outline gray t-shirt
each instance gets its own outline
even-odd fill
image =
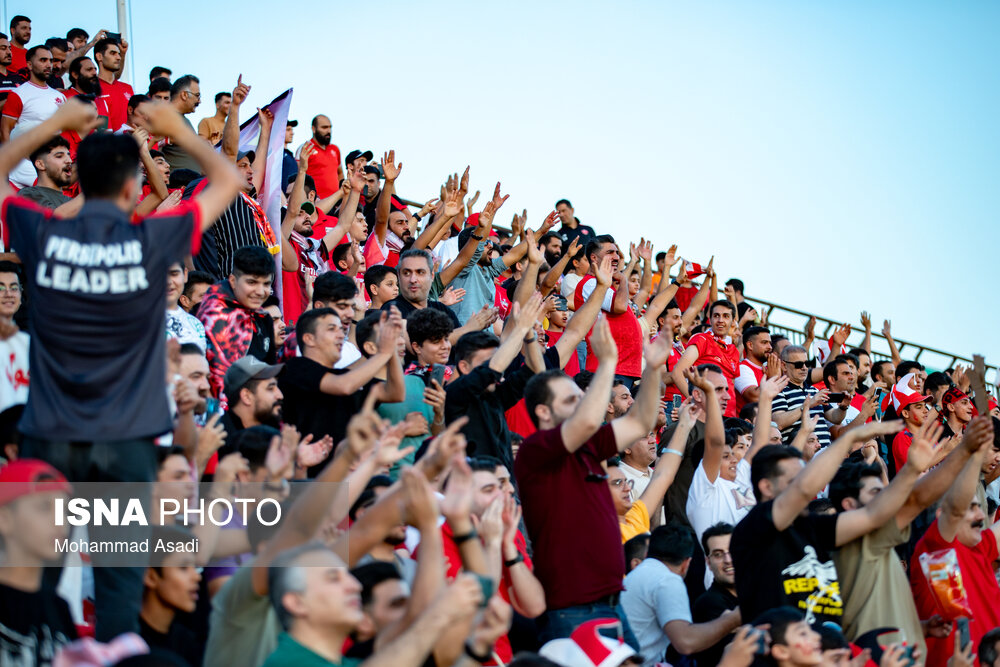
[[[653,558],[647,558],[625,577],[624,583],[625,589],[621,596],[621,603],[631,628],[640,644],[640,653],[644,658],[643,667],[650,667],[663,660],[670,641],[663,629],[668,622],[675,620],[692,621],[686,587],[683,578],[673,572],[662,562]]]
[[[210,630],[202,667],[228,667],[233,664],[248,667],[259,667],[276,648],[281,627],[268,596],[258,596],[252,588],[252,563],[239,569],[224,585],[212,600],[212,609],[210,617]]]
[[[18,196],[34,202],[45,208],[54,209],[71,200],[71,198],[67,196],[60,191],[55,189],[42,186],[31,186],[18,191]]]

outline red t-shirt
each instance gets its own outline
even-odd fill
[[[102,94],[99,99],[104,100],[108,113],[108,131],[116,131],[127,122],[127,110],[128,100],[133,96],[133,90],[130,85],[119,80],[110,84],[102,80],[100,83]]]
[[[1000,589],[991,565],[998,559],[998,547],[996,535],[989,529],[981,530],[981,541],[972,549],[955,539],[949,543],[940,534],[938,521],[935,520],[916,546],[909,569],[911,587],[919,617],[924,620],[941,611],[936,608],[934,597],[920,565],[919,558],[920,554],[950,549],[955,549],[964,587],[972,613],[969,626],[973,647],[977,647],[983,635],[1000,624]],[[926,637],[928,653],[926,667],[945,667],[954,649],[954,635],[947,638]]]
[[[895,436],[892,443],[892,458],[896,471],[899,471],[906,462],[908,455],[908,451],[912,443],[913,435],[906,428]]]
[[[109,128],[111,124],[110,113],[108,106],[108,99],[104,94],[99,97],[95,98],[94,102],[98,112],[98,115],[103,116],[108,118]],[[83,94],[83,93],[75,88],[71,87],[63,91],[68,100],[68,98]],[[67,136],[65,132],[63,136]]]
[[[671,353],[668,357],[666,364],[668,371],[672,371],[681,359],[683,352],[683,348],[676,340],[672,345]],[[674,396],[678,395],[682,395],[674,384],[667,384],[664,394],[664,401],[671,402]]]
[[[7,68],[8,72],[16,73],[27,67],[27,62],[26,58],[27,48],[18,46],[11,42],[10,45],[10,49],[12,57],[12,62]]]
[[[314,152],[310,155],[307,174],[312,177],[315,183],[318,197],[322,199],[331,195],[339,189],[338,169],[340,165],[341,155],[338,147],[331,143],[325,149],[317,143],[313,138],[306,144],[313,148]]]
[[[612,314],[605,311],[611,334],[618,348],[618,359],[615,374],[636,378],[641,377],[643,340],[642,331],[637,318],[629,307],[621,314]],[[585,295],[585,286],[597,279],[589,274],[580,280],[574,292],[574,310],[580,310],[592,289]],[[598,361],[590,346],[592,330],[586,335],[587,349],[586,371],[597,371]],[[608,294],[613,300],[615,291],[608,289]]]
[[[754,386],[759,387],[764,377],[764,369],[745,358],[740,364],[738,368],[737,378],[733,379],[733,392],[735,400],[734,416],[738,416],[740,412],[747,402],[742,395],[742,391]],[[753,377],[753,382],[749,382],[749,377]]]
[[[682,313],[685,312],[690,305],[699,290],[699,287],[691,285],[693,286],[687,287],[679,286],[674,298]]]
[[[550,611],[594,602],[604,597],[621,591],[625,571],[624,554],[621,547],[621,530],[601,462],[619,453],[612,427],[606,423],[585,444],[571,455],[565,447],[560,427],[535,433],[525,440],[514,463],[514,475],[517,479],[524,512],[524,522],[534,547],[535,574],[545,590],[547,606]]]
[[[724,416],[733,417],[739,415],[736,408],[735,393],[733,383],[738,374],[740,359],[738,349],[732,343],[716,337],[712,331],[696,334],[690,338],[688,347],[696,347],[700,353],[693,366],[709,363],[719,366],[727,380],[730,395],[730,399]]]

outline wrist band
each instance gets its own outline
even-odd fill
[[[509,560],[505,560],[503,564],[505,568],[509,568],[519,563],[524,563],[524,559],[523,554],[519,553],[516,557]]]
[[[464,644],[464,653],[470,658],[481,664],[484,664],[490,661],[492,657],[492,651],[488,649],[485,655],[480,655],[476,653],[468,640]]]
[[[668,454],[672,454],[680,457],[683,458],[684,454],[681,452],[673,449],[667,448],[668,449],[664,449],[661,455]]]
[[[470,532],[460,535],[453,535],[453,541],[457,546],[471,539],[478,537],[477,531],[473,528]]]

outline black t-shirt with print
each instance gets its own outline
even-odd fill
[[[67,603],[43,582],[42,588],[35,592],[26,592],[0,583],[0,656],[0,665],[29,665],[48,666],[60,648],[76,639],[77,633]]]
[[[836,569],[830,553],[836,546],[837,515],[817,515],[801,516],[785,531],[777,531],[772,518],[773,500],[756,505],[744,519],[738,523],[732,536],[730,549],[736,573],[736,586],[742,616],[749,622],[768,609],[785,605],[801,610],[809,623],[830,621],[842,623],[843,606]]]
[[[166,272],[170,264],[190,254],[200,238],[200,213],[195,203],[185,203],[167,212],[132,222],[115,204],[104,200],[89,200],[75,218],[60,219],[32,203],[12,196],[4,202],[2,211],[4,243],[22,259],[26,274],[33,277],[33,298],[29,300],[31,392],[19,427],[23,434],[41,439],[63,441],[103,441],[153,438],[172,429],[165,383],[166,344],[165,327]]]

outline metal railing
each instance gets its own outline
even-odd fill
[[[772,333],[780,333],[796,344],[802,345],[805,340],[804,329],[810,317],[816,317],[816,325],[814,331],[816,342],[827,341],[835,329],[845,323],[754,297],[744,297],[753,306],[761,316],[766,310],[768,326]],[[915,360],[927,367],[928,371],[945,370],[958,364],[972,365],[971,358],[892,336],[901,356],[905,360]],[[892,360],[887,340],[875,326],[873,321],[872,342],[872,357],[876,360]],[[848,348],[859,347],[864,339],[864,331],[860,324],[852,322],[852,332],[846,344]],[[1000,379],[1000,373],[996,365],[987,365],[986,379],[987,385],[996,385]]]

